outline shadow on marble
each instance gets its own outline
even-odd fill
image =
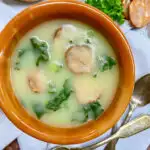
[[[22,2],[18,0],[2,0],[2,2],[6,4],[11,6],[16,5],[22,6],[21,5],[23,6],[26,5],[28,6],[32,4],[29,4],[28,4],[24,2]],[[36,3],[35,1],[34,3],[31,3],[33,4]]]

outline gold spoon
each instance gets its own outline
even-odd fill
[[[135,109],[139,107],[146,106],[144,105],[150,104],[150,91],[149,93],[150,89],[150,74],[148,74],[144,76],[138,80],[137,81],[135,84],[135,86],[132,98],[130,99],[132,99],[129,105],[129,113],[128,111],[127,115],[121,125],[121,126],[127,123],[130,119]],[[117,149],[115,148],[117,143],[119,139],[115,139],[117,140],[114,140],[109,143],[108,144],[105,148],[104,150],[113,150]],[[114,126],[112,129],[111,135],[113,135],[117,130],[117,126]]]
[[[119,138],[126,138],[134,135],[145,130],[150,128],[150,115],[144,115],[142,116],[137,118],[131,121],[125,125],[122,126],[116,133],[105,140],[102,141],[95,144],[91,145],[87,147],[81,148],[73,148],[59,147],[55,147],[50,150],[93,150],[113,140]]]
[[[144,76],[138,80],[135,84],[135,86],[133,94],[132,99],[129,106],[129,112],[125,118],[125,120],[123,121],[122,125],[128,122],[130,119],[134,110],[139,106],[144,106],[150,103],[150,91],[149,93],[150,89],[150,74],[148,74]],[[68,148],[62,147],[55,147],[55,148],[51,150],[69,150]],[[111,139],[110,138],[112,139],[111,140],[109,140],[106,139],[107,143],[111,141],[112,140],[117,138],[111,138],[112,137],[109,138],[107,139]],[[97,144],[95,144],[101,146],[101,142]],[[84,148],[78,148],[81,149],[86,150],[84,149],[89,150],[85,148]],[[89,147],[86,147],[90,150],[90,145]],[[127,132],[127,130],[125,127],[125,131]],[[133,128],[134,130],[134,126],[132,126]],[[73,150],[75,150],[74,148]],[[136,131],[135,132],[136,134]],[[117,140],[118,142],[118,139]]]

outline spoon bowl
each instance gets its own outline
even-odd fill
[[[138,80],[135,84],[135,86],[132,98],[132,102],[137,104],[139,107],[144,106],[150,103],[150,74],[148,74],[144,76]]]

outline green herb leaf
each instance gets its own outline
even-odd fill
[[[90,39],[86,39],[85,42],[87,44],[91,44],[91,43]]]
[[[103,111],[102,107],[98,101],[92,103],[91,102],[90,107],[94,115],[94,119],[97,119],[99,116],[104,110]]]
[[[14,69],[16,70],[20,70],[20,60],[23,55],[24,55],[26,50],[24,49],[19,49],[17,55],[17,57],[15,63]]]
[[[99,72],[99,69],[96,73],[95,71],[92,76],[94,77],[92,78],[96,78]]]
[[[112,69],[113,66],[117,64],[115,59],[111,57],[105,55],[101,57],[100,55],[97,59],[98,61],[98,65],[101,72],[105,72],[104,71]]]
[[[45,41],[40,40],[38,37],[32,37],[30,40],[35,52],[36,52],[37,55],[36,66],[39,66],[40,62],[44,62],[42,61],[47,62],[49,60],[48,49],[48,43]]]
[[[93,30],[88,30],[87,32],[87,36],[90,38],[94,37],[94,35],[95,35]]]
[[[58,62],[54,62],[52,63],[51,63],[49,67],[52,72],[58,72],[63,68],[63,64],[62,64]]]
[[[71,84],[69,80],[68,78],[67,81],[66,79],[63,85],[63,89],[50,100],[48,102],[46,105],[46,108],[51,110],[56,111],[59,109],[60,109],[61,104],[68,99],[72,92],[72,89]]]
[[[68,95],[71,93],[69,92],[73,92],[72,85],[72,83],[70,79],[66,79],[63,85],[64,92],[67,96]]]
[[[85,0],[85,4],[86,3],[92,6],[93,6],[102,11],[106,14],[110,16],[113,20],[118,22],[119,24],[123,24],[125,19],[124,20],[123,10],[124,12],[123,6],[121,0]]]
[[[40,119],[43,115],[45,113],[45,109],[43,105],[38,103],[37,104],[33,104],[32,107],[32,108],[38,119]]]
[[[26,50],[24,49],[19,49],[18,52],[18,57],[24,56],[22,55],[24,54]]]
[[[73,40],[69,40],[69,44],[73,44]]]

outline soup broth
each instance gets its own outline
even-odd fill
[[[119,81],[119,68],[115,54],[112,48],[103,35],[96,31],[94,29],[87,25],[78,21],[63,19],[56,20],[48,21],[37,26],[24,35],[22,39],[18,43],[15,48],[12,58],[11,77],[12,84],[15,94],[20,102],[30,114],[43,122],[53,126],[62,127],[70,127],[77,126],[92,120],[98,119],[101,114],[106,110],[112,101],[117,89]]]

